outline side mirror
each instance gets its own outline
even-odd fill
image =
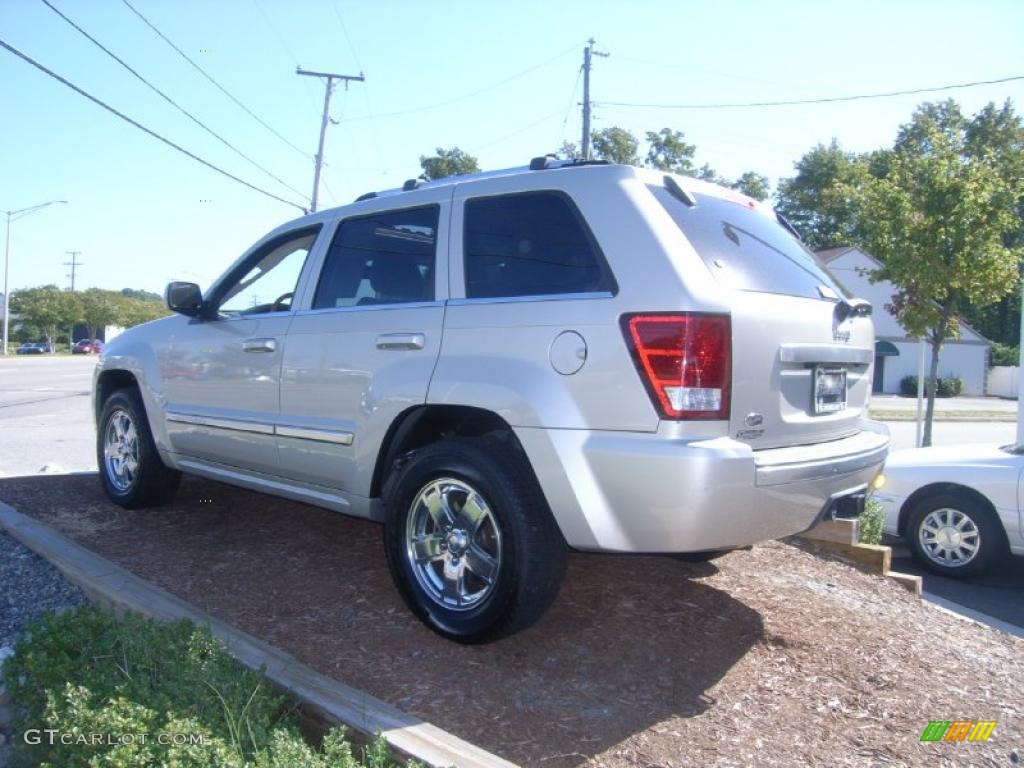
[[[203,310],[203,299],[200,287],[196,283],[175,281],[168,284],[165,293],[165,300],[168,308],[174,312],[193,317],[199,316]]]

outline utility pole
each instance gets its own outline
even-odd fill
[[[584,52],[583,75],[583,121],[581,147],[581,156],[583,160],[591,160],[590,143],[591,128],[590,75],[592,56],[608,57],[610,54],[592,50],[596,40],[590,38]]]
[[[358,76],[343,75],[339,74],[307,71],[297,66],[296,75],[311,76],[326,78],[324,105],[320,131],[318,151],[315,160],[315,170],[310,212],[315,212],[317,208],[320,179],[326,130],[329,117],[329,107],[335,79],[344,81],[346,90],[350,81],[364,82],[365,78],[361,72]]]
[[[10,228],[13,221],[36,212],[50,205],[57,204],[67,204],[66,200],[53,200],[35,206],[11,211],[1,211],[6,217],[6,228],[4,266],[3,298],[2,347],[2,353],[5,357],[8,353],[10,309],[9,274],[10,252]]]
[[[74,292],[75,288],[76,267],[83,266],[82,262],[77,261],[77,257],[82,253],[80,250],[70,250],[65,252],[67,255],[71,256],[71,261],[63,263],[63,265],[71,267],[71,272],[67,275],[70,279],[70,288],[71,292]]]

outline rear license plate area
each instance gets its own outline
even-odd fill
[[[847,370],[841,367],[829,366],[815,366],[814,371],[814,415],[834,413],[845,410],[847,406]]]

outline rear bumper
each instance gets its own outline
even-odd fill
[[[580,549],[626,552],[686,552],[738,547],[799,533],[814,525],[842,497],[863,492],[883,465],[890,441],[885,426],[865,420],[857,434],[844,439],[808,446],[758,451],[730,438],[680,439],[655,434],[569,430],[521,429],[515,430],[533,465],[545,495],[569,545]]]

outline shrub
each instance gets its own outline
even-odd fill
[[[937,383],[936,397],[957,397],[963,392],[963,381],[959,377],[951,375],[947,377],[938,377]],[[903,396],[916,397],[918,386],[918,376],[909,375],[902,378],[900,382],[900,391]],[[930,393],[927,379],[925,385],[925,397]]]
[[[49,614],[31,624],[4,666],[4,679],[15,703],[15,724],[19,731],[53,729],[69,737],[71,744],[51,743],[44,733],[39,745],[19,744],[25,764],[48,764],[79,768],[101,765],[117,768],[146,768],[155,764],[180,768],[360,768],[384,768],[393,765],[385,742],[379,741],[365,754],[365,763],[355,759],[341,729],[329,731],[319,751],[307,745],[293,719],[294,703],[273,692],[263,676],[238,664],[210,632],[187,621],[161,623],[130,614],[120,618],[86,606],[57,615]],[[160,744],[158,734],[194,734],[201,743]],[[111,734],[110,743],[85,743],[72,737],[82,734]],[[122,734],[148,734],[144,742],[120,743]]]
[[[858,541],[863,544],[870,544],[875,545],[880,544],[884,519],[884,514],[881,504],[877,501],[869,497],[865,504],[865,510],[858,520]]]
[[[996,342],[992,342],[990,350],[990,366],[1019,366],[1019,347]]]

